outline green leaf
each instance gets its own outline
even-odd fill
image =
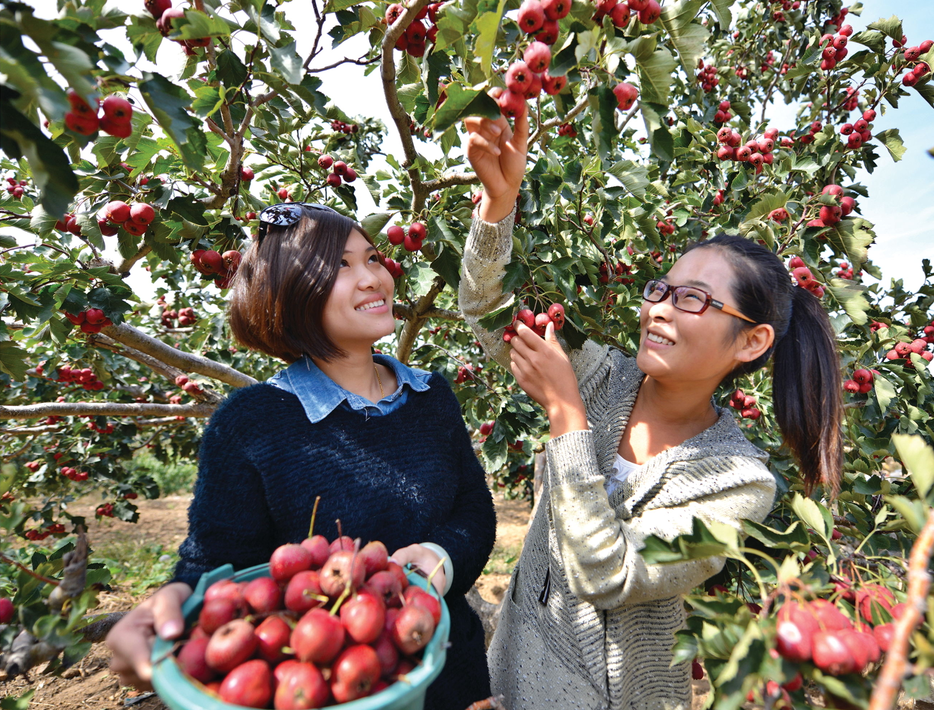
[[[775,188],[764,192],[760,198],[754,202],[744,219],[744,222],[767,217],[769,213],[776,209],[784,207],[787,203],[788,197],[780,188]]]
[[[436,258],[431,263],[431,268],[439,275],[456,291],[459,286],[462,255],[457,252],[453,247],[445,243],[440,243]]]
[[[10,341],[0,341],[0,370],[10,376],[15,380],[23,382],[26,378],[26,372],[29,367],[27,360],[30,357],[28,352],[18,347]]]
[[[192,109],[199,117],[206,118],[217,112],[223,104],[224,98],[221,92],[222,88],[214,86],[205,86],[195,90],[195,99],[192,104]]]
[[[729,546],[714,535],[701,519],[694,517],[691,534],[680,535],[669,541],[654,535],[645,538],[643,548],[638,551],[647,564],[662,564],[701,559],[721,555],[728,551]]]
[[[706,42],[710,34],[707,29],[694,21],[705,0],[678,0],[673,3],[664,5],[660,19],[662,24],[668,32],[673,45],[680,58],[682,67],[687,75],[692,76],[696,70],[698,59],[704,54]]]
[[[200,170],[207,152],[207,144],[205,136],[198,122],[193,119],[187,110],[190,106],[189,97],[184,89],[158,74],[143,72],[144,81],[140,82],[138,87],[145,101],[156,120],[178,149],[181,158],[186,166],[194,170]]]
[[[870,24],[867,29],[872,30],[877,30],[895,40],[900,41],[904,34],[901,21],[895,14],[887,19],[880,19]]]
[[[674,144],[673,139],[661,117],[667,107],[646,103],[644,100],[641,104],[641,109],[653,155],[663,161],[670,162],[674,160]],[[745,175],[745,171],[739,171],[739,175]]]
[[[618,103],[610,87],[600,85],[590,90],[588,96],[592,118],[592,132],[596,145],[597,153],[602,161],[606,162],[615,149],[617,134],[615,122],[616,112]]]
[[[45,57],[75,90],[83,96],[87,97],[94,92],[94,86],[88,79],[95,67],[94,62],[84,51],[61,40],[59,36],[61,32],[53,22],[40,19],[29,13],[23,13],[18,16],[23,33],[32,39]],[[97,39],[92,35],[89,39]]]
[[[271,64],[288,83],[293,84],[298,84],[302,78],[302,60],[296,51],[296,42],[292,42],[280,48],[270,47]]]
[[[374,237],[380,233],[391,217],[391,213],[375,213],[368,216],[361,221],[361,225],[368,235]]]
[[[843,308],[852,321],[858,325],[864,325],[868,320],[867,312],[871,306],[865,296],[867,291],[866,287],[848,279],[834,278],[829,281],[829,291],[835,299]]]
[[[0,122],[0,149],[12,158],[24,157],[29,163],[34,181],[41,191],[40,201],[45,211],[57,218],[66,213],[73,198],[80,188],[66,153],[10,103],[8,91],[0,86],[0,114],[3,118]]]
[[[868,258],[868,248],[875,240],[875,234],[871,223],[861,218],[843,219],[837,226],[837,232],[842,237],[844,249],[851,263],[855,268],[864,264]]]
[[[642,57],[637,56],[637,69],[640,80],[640,98],[643,103],[653,103],[663,105],[666,109],[670,98],[670,84],[676,69],[677,64],[670,52],[664,48],[659,48],[648,56]]]
[[[887,149],[895,162],[900,161],[906,152],[906,149],[897,128],[893,128],[877,133],[875,136]]]
[[[474,23],[474,27],[476,31],[475,52],[480,61],[481,68],[485,76],[489,77],[492,70],[492,59],[500,23],[505,5],[505,0],[499,0],[496,9],[480,14]]]
[[[934,485],[934,449],[927,445],[922,437],[914,435],[893,434],[893,441],[901,459],[909,473],[921,499],[925,499]]]
[[[649,183],[647,167],[628,160],[616,162],[606,171],[616,177],[630,193],[640,199],[644,199],[646,188]]]
[[[821,504],[809,498],[805,498],[800,493],[796,493],[792,502],[792,509],[805,524],[814,530],[828,541],[833,527],[833,521],[830,512]]]
[[[247,78],[247,69],[240,59],[238,55],[231,51],[225,49],[217,54],[217,73],[218,77],[226,87],[235,87],[240,85]]]
[[[743,520],[743,527],[746,534],[761,542],[769,548],[774,549],[788,549],[798,551],[805,551],[811,548],[810,540],[804,527],[796,520],[786,531],[779,531],[753,521]]]
[[[501,114],[498,104],[484,90],[465,89],[457,84],[451,84],[446,88],[447,97],[433,117],[433,132],[436,137],[441,135],[458,121],[467,116],[480,116],[492,119],[498,118]]]
[[[203,12],[193,9],[185,9],[185,20],[179,20],[177,27],[173,21],[173,29],[178,31],[173,33],[171,38],[175,39],[177,34],[180,39],[189,40],[207,37],[218,37],[225,38],[230,36],[230,28],[225,21],[218,17],[212,17]]]
[[[896,396],[896,392],[892,383],[880,375],[876,375],[874,379],[874,390],[880,409],[884,412],[887,410],[891,402]]]
[[[919,534],[925,523],[928,516],[927,507],[923,501],[910,499],[903,496],[886,496],[885,499],[888,504],[892,506],[907,526],[911,530],[916,534]]]
[[[733,3],[733,0],[711,0],[711,7],[714,11],[717,17],[718,22],[722,30],[726,30],[730,28],[732,23],[732,14],[730,8]]]

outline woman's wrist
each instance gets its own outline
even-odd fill
[[[515,205],[518,192],[509,194],[505,196],[491,197],[485,190],[478,210],[479,218],[489,223],[494,224],[499,222],[509,216]]]
[[[560,402],[548,407],[546,411],[549,420],[551,437],[555,438],[569,432],[590,429],[582,399],[576,402]]]

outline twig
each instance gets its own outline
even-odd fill
[[[584,96],[562,119],[561,117],[555,118],[540,124],[536,131],[529,140],[529,145],[537,142],[545,132],[552,128],[559,126],[571,120],[584,110],[588,104],[588,100],[586,92]]]
[[[876,684],[870,700],[869,710],[889,710],[895,706],[899,689],[908,669],[909,638],[914,629],[922,622],[926,608],[926,602],[931,583],[931,576],[927,569],[934,547],[934,510],[931,509],[926,522],[914,544],[909,558],[908,589],[905,610],[900,618],[894,622],[894,635],[884,664],[876,680]]]
[[[426,313],[430,310],[436,298],[446,285],[444,280],[439,276],[434,279],[431,287],[427,293],[419,299],[413,310],[413,318],[407,321],[400,335],[396,358],[403,363],[407,363],[410,356],[413,344],[422,324],[427,317]]]
[[[1,553],[0,554],[0,561],[13,565],[30,576],[37,580],[53,586],[58,586],[60,582],[42,576],[18,562],[9,558]]]
[[[180,405],[145,403],[87,402],[68,403],[47,402],[38,404],[15,406],[0,406],[0,419],[30,419],[51,416],[83,416],[88,415],[122,417],[145,416],[179,416],[201,418],[209,418],[217,407],[215,405],[200,403]]]

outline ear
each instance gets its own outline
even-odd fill
[[[766,352],[774,344],[775,336],[773,326],[766,324],[758,324],[742,333],[737,340],[738,349],[735,354],[736,359],[742,362],[752,362]]]

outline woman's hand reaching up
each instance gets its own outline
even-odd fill
[[[484,192],[479,211],[480,218],[491,223],[499,222],[512,211],[525,173],[528,136],[528,113],[524,108],[522,113],[516,116],[513,129],[503,116],[495,120],[477,117],[466,118],[464,123],[468,133],[467,156],[483,185]]]

